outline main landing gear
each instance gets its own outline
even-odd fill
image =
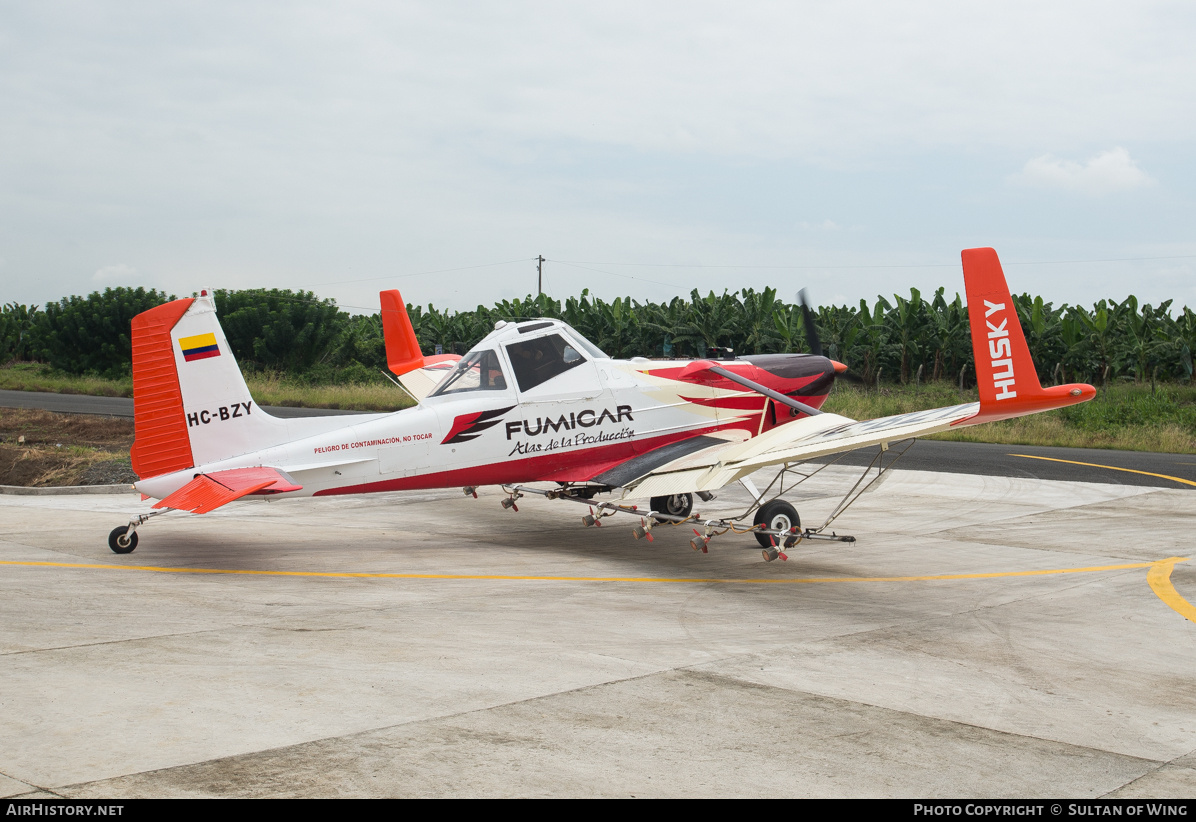
[[[886,476],[888,470],[914,443],[906,439],[904,447],[896,448],[885,444],[821,525],[815,528],[803,527],[797,509],[781,497],[838,460],[810,467],[794,463],[784,465],[762,493],[745,477],[739,480],[753,499],[745,511],[736,515],[705,520],[693,510],[695,496],[707,503],[714,496],[702,491],[653,497],[647,510],[635,505],[594,501],[595,495],[615,490],[607,486],[560,484],[559,488],[548,490],[517,485],[501,486],[508,496],[501,501],[504,507],[518,511],[514,500],[528,494],[566,500],[589,506],[589,513],[581,518],[585,526],[600,526],[605,518],[619,514],[629,514],[639,518],[639,524],[632,529],[634,538],[652,542],[652,529],[662,525],[690,525],[694,533],[690,546],[705,553],[712,538],[728,533],[752,534],[760,546],[765,560],[788,559],[784,552],[805,541],[855,542],[855,536],[826,533],[829,526],[866,491]],[[469,494],[475,489],[467,486],[464,493]],[[746,525],[750,515],[753,524]],[[886,452],[893,458],[886,461]]]
[[[800,533],[801,527],[800,518],[795,508],[784,500],[775,499],[758,508],[753,521],[754,526],[761,526],[772,531],[795,533]],[[775,538],[770,534],[766,534],[756,530],[755,538],[763,548],[775,547],[776,543]],[[785,537],[784,542],[784,548],[790,548],[797,544],[799,537]]]
[[[788,549],[806,539],[854,542],[855,537],[823,534],[812,530],[802,531],[798,512],[789,502],[775,498],[762,505],[755,501],[742,516],[704,520],[693,510],[695,496],[709,502],[714,496],[706,492],[684,493],[651,498],[649,510],[644,511],[638,506],[594,501],[595,486],[564,486],[558,489],[546,490],[524,486],[502,486],[508,496],[500,500],[504,508],[518,510],[513,501],[528,494],[572,501],[589,506],[589,513],[581,518],[585,526],[600,526],[603,519],[620,513],[638,516],[641,523],[632,529],[634,538],[653,542],[652,530],[658,526],[699,525],[702,529],[692,528],[694,536],[690,541],[691,547],[706,554],[711,538],[730,532],[741,534],[752,533],[763,548],[765,561],[788,558],[777,545]],[[750,527],[740,523],[754,511],[754,523]],[[753,495],[758,501],[762,496],[752,488]]]
[[[688,518],[693,508],[693,495],[689,493],[683,493],[666,496],[655,497],[650,500],[651,511],[656,512],[683,519]]]

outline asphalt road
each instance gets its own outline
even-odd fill
[[[1196,456],[1145,452],[948,442],[920,440],[904,453],[896,464],[903,469],[978,475],[1185,489],[1196,489]],[[133,400],[121,398],[0,390],[0,407],[34,408],[58,412],[133,417]],[[273,415],[286,418],[309,416],[353,414],[362,412],[266,406],[264,410]],[[874,457],[877,451],[868,449],[823,460],[828,462],[837,459],[840,465],[866,466]],[[885,455],[885,464],[894,458],[897,448]]]
[[[109,397],[6,390],[0,390],[0,407],[38,409],[56,412],[133,418],[133,400],[129,398]],[[267,406],[263,406],[264,410],[276,417],[289,418],[367,413],[355,411]]]

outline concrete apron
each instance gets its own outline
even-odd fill
[[[581,506],[526,498],[515,513],[500,509],[498,489],[483,489],[477,501],[456,490],[238,505],[205,516],[167,515],[144,526],[134,554],[111,554],[106,533],[149,505],[131,496],[0,496],[0,740],[0,795],[125,796],[1192,796],[1196,783],[1196,627],[1151,587],[1163,577],[1181,602],[1196,602],[1196,562],[1151,568],[1159,560],[1188,554],[1195,518],[1187,491],[896,471],[835,523],[858,543],[802,543],[785,562],[764,563],[751,536],[715,536],[706,555],[689,549],[690,528],[655,528],[653,544],[631,539],[632,518],[609,518],[600,529],[580,526]],[[807,524],[820,522],[857,475],[835,466],[789,495]],[[747,496],[736,487],[701,509],[707,516],[743,509]],[[164,568],[247,573],[174,573]]]

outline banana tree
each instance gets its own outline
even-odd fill
[[[869,309],[866,299],[861,299],[857,319],[857,324],[860,331],[858,340],[862,348],[862,367],[858,369],[865,383],[869,385],[874,383],[882,364],[882,358],[886,353],[889,343],[886,325],[886,312],[893,308],[883,296],[878,296],[877,303],[873,309]]]
[[[1194,354],[1196,354],[1196,313],[1185,306],[1182,314],[1175,324],[1175,340],[1180,367],[1190,385],[1192,381],[1194,369],[1193,364]]]
[[[704,355],[708,350],[726,346],[732,342],[740,331],[742,308],[735,296],[727,293],[717,297],[712,290],[706,297],[701,297],[697,289],[691,291],[690,312],[686,321],[677,329],[675,337],[679,342],[687,342],[701,349],[700,353]]]
[[[1162,336],[1163,319],[1167,316],[1171,300],[1164,301],[1157,309],[1146,303],[1139,311],[1137,298],[1132,295],[1125,302],[1124,324],[1125,334],[1121,342],[1122,350],[1135,368],[1135,381],[1144,382],[1152,376],[1152,367],[1158,365],[1160,358],[1169,341]]]
[[[933,379],[941,379],[949,375],[954,377],[964,365],[972,361],[972,349],[970,339],[970,327],[966,308],[959,294],[949,304],[945,299],[943,287],[938,287],[928,312],[929,325],[933,348]]]
[[[743,353],[759,354],[768,352],[775,349],[777,337],[774,321],[774,312],[783,304],[776,299],[776,288],[766,287],[761,293],[749,288],[742,289],[742,335],[738,343]]]
[[[774,337],[777,341],[781,353],[806,353],[806,332],[803,313],[799,305],[787,305],[780,303],[774,308],[772,317],[774,330]]]
[[[921,363],[930,324],[927,315],[926,304],[917,288],[911,288],[911,297],[907,299],[899,295],[894,295],[897,307],[886,317],[890,330],[890,339],[895,343],[900,354],[900,363],[899,376],[902,383],[908,382],[913,366]]]

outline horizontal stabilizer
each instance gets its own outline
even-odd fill
[[[158,509],[165,508],[188,511],[198,514],[206,513],[244,496],[257,493],[273,494],[301,490],[302,486],[297,484],[289,475],[278,469],[263,466],[220,471],[196,476],[193,480],[155,504],[153,508]]]

